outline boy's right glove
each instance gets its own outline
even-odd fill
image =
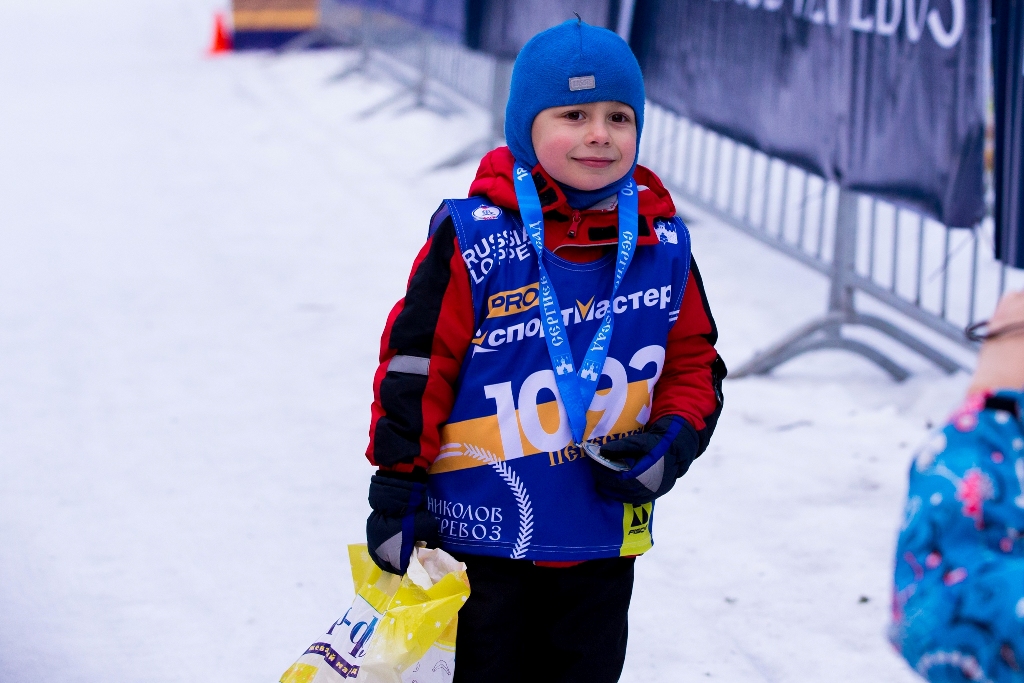
[[[687,470],[698,454],[699,439],[695,429],[681,416],[666,416],[649,425],[646,431],[601,445],[600,453],[603,457],[627,466],[627,470],[619,472],[593,461],[591,463],[598,492],[611,499],[636,505],[647,503],[667,493]]]
[[[382,570],[400,575],[406,573],[415,541],[424,541],[428,547],[438,547],[440,540],[437,520],[426,508],[426,485],[422,476],[393,472],[379,471],[370,478],[369,501],[372,511],[367,521],[366,533],[369,555]]]

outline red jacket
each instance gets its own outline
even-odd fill
[[[474,311],[468,273],[457,244],[452,220],[443,204],[432,220],[431,236],[414,261],[405,296],[391,311],[381,340],[380,363],[375,376],[369,444],[366,454],[372,464],[406,473],[416,468],[428,468],[440,451],[439,432],[453,408],[458,373],[474,333]],[[727,371],[715,348],[717,331],[696,265],[693,261],[678,319],[668,337],[664,370],[655,387],[650,423],[667,415],[681,415],[698,431],[703,452],[715,427],[722,404],[721,382]],[[546,181],[538,190],[545,217],[545,246],[564,258],[579,262],[593,261],[617,245],[617,210],[572,210],[557,184],[539,166],[535,168]],[[484,197],[499,207],[519,211],[512,178],[514,160],[507,147],[495,149],[482,160],[469,194]],[[654,244],[659,240],[652,228],[654,219],[675,216],[673,200],[656,175],[640,165],[633,174],[640,188],[639,212],[647,224],[640,226],[638,246]],[[387,371],[389,361],[398,354],[429,359],[426,375]]]

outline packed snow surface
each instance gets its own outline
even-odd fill
[[[352,600],[345,544],[363,540],[369,465],[363,457],[379,335],[440,198],[466,195],[474,164],[441,173],[427,170],[486,131],[485,113],[469,107],[448,117],[395,105],[366,118],[361,113],[394,94],[397,84],[383,75],[330,79],[356,56],[346,52],[206,58],[203,53],[220,0],[5,2],[0,34],[0,681],[273,682]],[[960,398],[967,377],[947,377],[910,355],[914,378],[900,386],[857,356],[827,352],[793,361],[769,377],[726,382],[726,407],[710,449],[658,507],[655,549],[639,561],[624,681],[912,681],[915,677],[885,642],[892,552],[912,449]],[[720,351],[732,367],[824,309],[826,281],[681,203],[721,334]]]

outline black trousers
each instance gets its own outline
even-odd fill
[[[539,683],[613,683],[619,679],[624,663],[627,640],[627,617],[634,577],[634,558],[595,559],[573,567],[561,568],[538,567],[529,561],[459,554],[455,556],[467,564],[472,595],[459,613],[454,683],[496,683],[528,681]]]

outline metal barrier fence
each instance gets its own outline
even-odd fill
[[[989,315],[1007,287],[1024,287],[1024,271],[1009,268],[993,259],[993,230],[991,218],[972,228],[950,228],[911,209],[839,188],[836,184],[723,136],[653,103],[648,103],[640,162],[655,171],[678,198],[713,215],[777,251],[830,278],[830,290],[826,314],[797,329],[729,374],[734,377],[767,373],[796,356],[819,349],[842,349],[857,353],[880,366],[899,382],[909,376],[909,371],[883,351],[843,332],[849,326],[863,326],[880,332],[951,373],[965,367],[933,343],[911,333],[902,321],[908,319],[965,349],[976,350],[963,333],[964,327]],[[334,78],[382,67],[405,87],[363,114],[367,116],[408,97],[412,106],[432,108],[444,114],[451,113],[451,96],[490,109],[492,124],[487,134],[435,168],[445,168],[476,160],[503,141],[504,114],[512,63],[434,39],[428,32],[385,14],[356,9],[335,20],[335,34],[355,35],[362,56]],[[858,294],[868,295],[900,315],[887,318],[864,312],[857,307]]]
[[[976,347],[964,336],[964,327],[990,314],[1007,286],[1024,287],[1024,271],[1010,269],[993,258],[993,225],[990,218],[971,228],[950,228],[913,210],[842,189],[824,179],[716,133],[652,103],[648,104],[640,161],[657,173],[678,198],[706,211],[774,249],[827,276],[831,284],[826,314],[804,325],[729,374],[735,377],[764,373],[801,354],[819,349],[837,348],[855,352],[879,365],[899,382],[910,375],[903,366],[865,341],[842,334],[849,325],[876,329],[951,373],[964,366],[931,343],[910,332],[898,316],[882,317],[857,310],[858,293],[865,294],[924,327],[971,351]]]
[[[342,4],[332,4],[330,13],[325,13],[322,29],[339,42],[357,46],[361,55],[331,78],[336,81],[358,73],[366,75],[382,70],[403,86],[393,95],[363,112],[361,116],[369,116],[403,101],[408,101],[407,108],[427,108],[446,116],[459,110],[464,102],[489,109],[492,121],[488,131],[483,137],[436,166],[434,170],[456,166],[479,158],[503,142],[504,108],[508,96],[512,62],[471,50],[459,44],[440,40],[428,31],[390,14]]]

